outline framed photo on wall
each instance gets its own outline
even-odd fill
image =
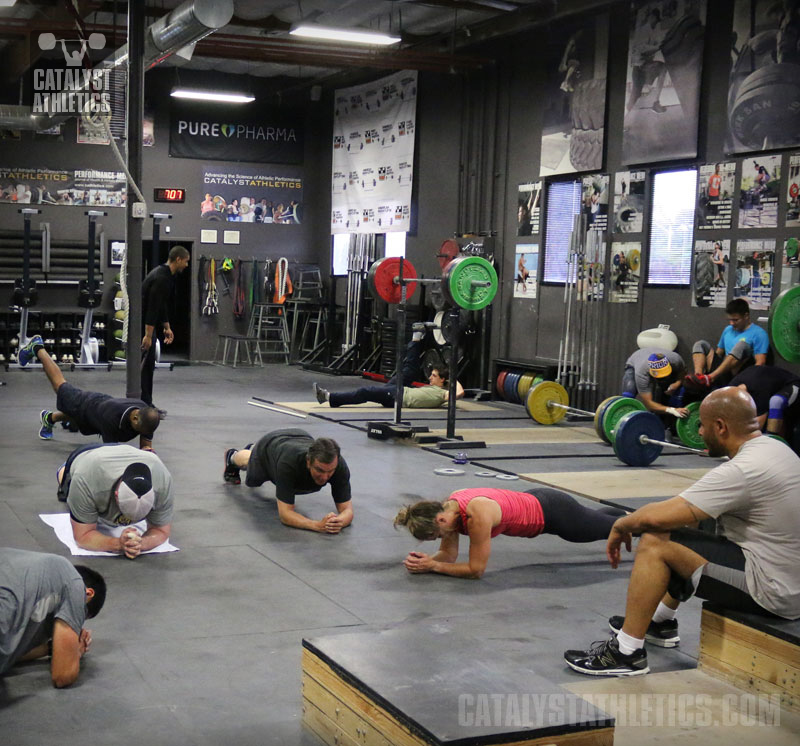
[[[108,262],[108,266],[121,266],[124,260],[126,248],[126,243],[123,241],[109,241]]]

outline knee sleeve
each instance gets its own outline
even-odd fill
[[[751,345],[747,342],[743,340],[738,341],[730,352],[733,357],[740,361],[753,356],[753,350]]]
[[[706,355],[712,350],[711,346],[709,342],[705,340],[700,340],[695,342],[692,349],[692,354],[701,354]]]
[[[787,397],[781,394],[776,394],[771,397],[769,403],[768,419],[783,419],[784,415],[784,411],[789,402]]]

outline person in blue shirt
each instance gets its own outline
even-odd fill
[[[766,364],[769,347],[769,337],[765,330],[751,322],[748,302],[741,298],[735,298],[728,303],[725,310],[728,318],[728,325],[723,332],[714,350],[707,340],[699,340],[693,345],[692,355],[694,367],[694,374],[687,377],[685,383],[695,389],[709,389],[727,385],[731,378],[750,365],[762,366]]]

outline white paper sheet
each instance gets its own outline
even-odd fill
[[[58,513],[56,514],[40,514],[40,518],[55,531],[57,537],[70,551],[73,556],[122,556],[116,553],[90,550],[79,547],[74,539],[70,522],[70,515],[66,513]],[[159,546],[147,551],[141,554],[159,553],[179,551],[180,550],[168,541]],[[123,530],[130,526],[121,526],[110,528],[98,524],[98,530],[116,537],[120,536]],[[133,525],[143,534],[147,529],[146,522],[143,521]]]

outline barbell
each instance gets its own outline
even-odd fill
[[[613,433],[619,420],[628,412],[644,410],[645,406],[641,401],[629,397],[617,396],[610,397],[603,401],[594,412],[569,406],[569,394],[563,386],[553,381],[543,381],[529,388],[526,399],[526,409],[530,417],[541,425],[551,425],[561,421],[568,412],[593,417],[596,432],[601,439],[608,443],[613,443]]]
[[[406,300],[412,297],[418,284],[435,284],[439,285],[445,298],[451,306],[456,306],[470,311],[483,309],[492,302],[498,290],[498,277],[493,265],[483,257],[475,256],[462,256],[454,259],[445,266],[441,278],[419,278],[413,265],[409,260],[400,257],[385,257],[373,263],[368,274],[368,283],[371,291],[375,297],[388,303],[399,303],[403,298],[404,287]]]
[[[665,441],[665,429],[660,417],[650,412],[642,411],[628,413],[618,423],[613,444],[615,453],[620,460],[631,466],[647,466],[656,460],[665,447],[679,449],[699,455],[709,456],[704,450]]]
[[[621,420],[631,412],[646,411],[646,407],[640,400],[622,396],[607,397],[594,412],[570,406],[568,393],[564,387],[554,381],[545,381],[531,387],[527,394],[526,409],[531,417],[540,424],[549,425],[557,423],[568,413],[573,413],[593,417],[595,430],[598,436],[607,443],[614,445],[616,431]],[[686,407],[689,411],[687,417],[677,420],[676,429],[679,437],[684,446],[695,449],[702,448],[704,444],[699,434],[699,402],[693,402]]]

